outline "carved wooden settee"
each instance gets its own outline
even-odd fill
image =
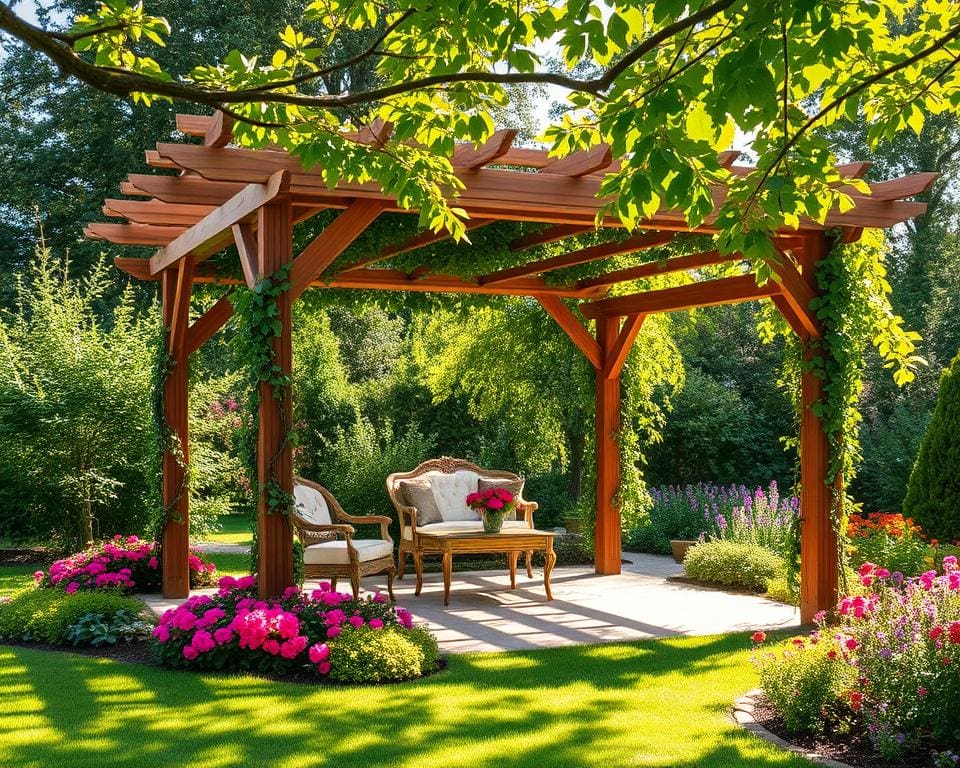
[[[490,487],[505,487],[513,491],[517,504],[512,517],[504,520],[504,528],[521,527],[534,528],[533,513],[538,507],[537,503],[524,500],[522,496],[523,478],[510,472],[484,469],[463,459],[445,457],[424,462],[412,471],[390,474],[386,481],[388,494],[399,515],[401,538],[399,548],[399,578],[403,577],[407,555],[419,552],[418,533],[432,531],[482,531],[482,522],[478,513],[466,506],[465,499],[468,494]],[[527,576],[532,576],[531,553],[527,552],[526,557]]]

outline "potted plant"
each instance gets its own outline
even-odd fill
[[[485,533],[497,533],[501,530],[504,517],[514,511],[516,505],[513,493],[505,488],[497,487],[469,494],[466,498],[466,504],[481,515],[483,522],[483,529]]]
[[[688,549],[699,542],[696,540],[671,540],[670,543],[672,555],[676,563],[681,564],[683,563]]]

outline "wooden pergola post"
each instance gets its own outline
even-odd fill
[[[610,316],[596,318],[596,333],[603,363],[596,370],[595,444],[596,464],[595,568],[597,574],[619,574],[621,570],[621,532],[620,509],[616,499],[620,483],[620,448],[618,435],[620,430],[620,375],[609,376],[605,373],[606,363],[613,353],[619,333],[619,317]]]
[[[276,398],[272,386],[261,383],[257,453],[258,479],[261,490],[257,510],[258,532],[258,576],[259,592],[262,597],[277,596],[294,583],[293,544],[291,528],[287,514],[269,513],[265,485],[273,475],[284,492],[293,493],[292,445],[284,438],[291,425],[292,412],[289,392],[281,399]],[[269,276],[292,260],[292,209],[289,197],[282,196],[257,210],[257,267],[260,275]],[[292,372],[291,319],[291,295],[288,289],[276,299],[281,330],[274,343],[276,361],[282,372],[289,376]]]
[[[817,611],[830,609],[836,604],[838,588],[838,555],[837,538],[831,523],[831,488],[827,482],[829,451],[829,442],[819,419],[811,408],[822,396],[821,380],[811,370],[804,370],[801,383],[801,433],[800,437],[801,493],[801,589],[800,611],[802,623],[812,622]],[[803,279],[816,296],[819,292],[815,272],[815,264],[825,256],[829,248],[829,243],[825,234],[819,232],[806,236],[800,259]],[[802,337],[805,360],[814,353],[810,337]],[[838,477],[833,484],[842,493],[842,480]]]
[[[188,394],[189,352],[186,340],[192,278],[192,259],[186,258],[177,266],[162,271],[161,295],[164,327],[168,330],[166,343],[171,366],[164,384],[163,403],[164,418],[170,431],[170,444],[165,446],[162,461],[162,502],[167,515],[161,535],[162,569],[162,591],[165,598],[185,598],[189,596],[189,488],[187,482],[187,469],[189,458],[189,427]]]

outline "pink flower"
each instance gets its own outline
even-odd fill
[[[928,690],[925,687],[921,686],[917,689],[918,696],[923,697],[924,697],[928,694]]]
[[[766,633],[762,631],[755,631],[751,636],[751,641],[758,644],[763,643],[766,639]]]
[[[298,645],[300,643],[295,642],[296,638],[293,638],[282,643],[280,647],[280,655],[284,658],[290,660],[294,659],[304,649]]]
[[[466,499],[466,505],[470,506],[482,499],[481,494],[477,492],[469,493]]]
[[[182,655],[188,660],[195,660],[199,654],[197,650],[191,645],[186,645],[182,650]]]
[[[43,580],[46,574],[41,570],[37,570],[39,571],[34,572],[33,577],[35,581],[39,582]]]
[[[844,645],[847,649],[851,651],[855,650],[859,645],[858,641],[852,637],[848,637],[844,643]]]
[[[159,624],[153,631],[153,637],[160,643],[166,643],[169,639],[169,627],[165,624]]]
[[[383,603],[387,602],[387,597],[380,592],[376,592],[373,597],[373,602],[379,603]]]
[[[329,645],[317,643],[310,647],[308,655],[311,663],[318,664],[326,660],[329,655]]]
[[[264,641],[262,646],[264,651],[270,654],[275,656],[280,653],[280,644],[277,640],[273,639],[269,639]]]
[[[950,573],[954,572],[958,566],[958,558],[953,555],[948,555],[943,558],[943,565],[945,572]]]
[[[330,626],[327,630],[326,634],[328,638],[337,638],[341,633],[343,629],[339,626]]]
[[[860,566],[857,573],[861,576],[868,576],[876,569],[876,565],[872,563],[866,562]]]
[[[317,670],[321,675],[325,675],[329,673],[331,668],[330,662],[324,661],[317,665]]]
[[[374,618],[369,621],[369,625],[371,629],[377,630],[383,628],[384,624],[382,620],[378,618]]]
[[[495,488],[495,493],[503,502],[508,503],[512,502],[514,499],[512,492],[505,488]]]
[[[364,626],[364,619],[358,615],[353,616],[349,617],[348,621],[354,628],[358,628]]]
[[[495,497],[487,500],[487,507],[490,509],[499,510],[504,507],[504,502],[499,498]]]
[[[213,636],[218,645],[222,645],[231,641],[234,634],[233,630],[229,627],[222,627],[214,631]]]
[[[199,630],[194,633],[191,644],[199,653],[203,653],[213,649],[216,645],[213,636],[205,630]]]
[[[64,591],[68,594],[72,594],[76,592],[79,588],[79,583],[75,581],[71,581],[67,586]]]

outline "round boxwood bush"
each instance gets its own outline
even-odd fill
[[[330,679],[342,682],[358,683],[406,680],[418,677],[435,670],[438,656],[436,641],[426,631],[406,630],[393,627],[374,629],[366,626],[344,630],[334,642],[330,643]]]
[[[104,590],[69,594],[60,590],[40,589],[33,588],[19,592],[9,601],[0,603],[0,639],[19,641],[37,641],[56,645],[65,643],[68,639],[72,628],[88,615],[99,615],[110,621],[119,614],[141,615],[144,606],[137,599],[126,597],[113,591]]]
[[[784,573],[784,561],[776,554],[758,545],[749,543],[716,539],[700,543],[688,550],[684,563],[688,577],[701,581],[739,587],[759,592],[765,591],[769,582]]]

